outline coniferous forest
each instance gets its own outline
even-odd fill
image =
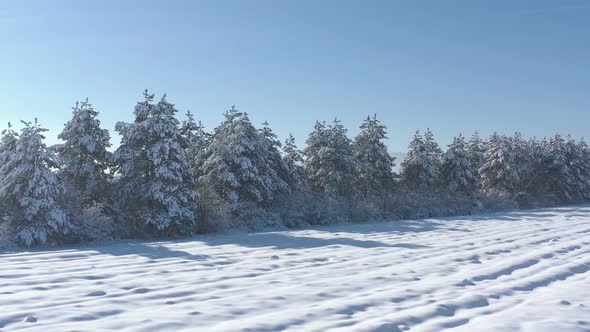
[[[71,117],[59,135],[60,144],[48,147],[44,142],[44,128],[36,120],[3,130],[0,145],[0,236],[26,247],[122,238],[169,238],[234,229],[249,230],[270,229],[396,218],[417,218],[471,214],[502,209],[530,208],[587,201],[590,197],[590,150],[584,141],[556,135],[541,139],[526,139],[519,133],[507,136],[495,133],[486,139],[475,132],[468,139],[459,133],[445,149],[438,144],[430,130],[415,133],[403,160],[395,160],[386,148],[387,130],[374,114],[361,121],[359,134],[354,138],[347,136],[347,130],[338,120],[328,123],[318,121],[304,144],[298,144],[291,134],[285,142],[280,142],[267,122],[255,127],[246,113],[233,107],[225,113],[225,120],[210,132],[189,112],[179,121],[178,111],[165,95],[158,100],[146,91],[134,110],[135,120],[131,123],[118,122],[115,129],[122,141],[111,153],[110,133],[101,127],[98,113],[87,100],[76,104]],[[396,162],[402,167],[398,175],[393,170]]]

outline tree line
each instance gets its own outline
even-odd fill
[[[66,243],[118,237],[176,237],[231,228],[251,229],[322,224],[382,218],[403,218],[476,213],[488,209],[546,206],[561,203],[586,201],[590,196],[590,150],[584,141],[557,135],[542,139],[524,139],[518,132],[509,137],[495,133],[485,140],[475,132],[468,140],[461,135],[456,136],[445,151],[439,146],[430,130],[414,135],[398,175],[393,171],[396,160],[390,155],[384,142],[387,138],[386,127],[373,115],[362,121],[358,135],[352,140],[340,121],[316,122],[301,151],[292,135],[281,143],[266,121],[257,129],[246,114],[233,107],[225,113],[224,121],[210,133],[188,111],[182,123],[176,118],[177,110],[164,96],[157,101],[145,90],[144,99],[136,104],[133,123],[118,122],[115,129],[122,139],[118,148],[112,153],[109,132],[101,127],[97,112],[87,100],[75,105],[72,117],[58,136],[61,143],[48,147],[44,142],[44,129],[36,122],[23,122],[19,133],[10,126],[2,132],[0,146],[0,235],[24,246]]]

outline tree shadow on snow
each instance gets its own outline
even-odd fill
[[[364,234],[387,233],[415,233],[428,232],[447,228],[443,223],[434,221],[434,220],[425,219],[423,220],[405,220],[383,221],[379,221],[363,223],[340,224],[325,226],[319,226],[307,228],[305,230],[312,230],[322,232],[333,233],[337,234],[342,233],[359,233]]]
[[[205,255],[196,255],[181,250],[177,250],[151,242],[128,242],[124,243],[116,243],[104,246],[97,246],[89,249],[94,250],[100,253],[115,256],[122,256],[135,255],[155,260],[173,258],[181,258],[189,260],[200,261],[208,260],[209,256]]]
[[[337,247],[340,246],[351,246],[361,248],[374,248],[383,247],[398,248],[415,249],[428,248],[428,246],[409,243],[403,243],[389,244],[377,241],[365,240],[360,240],[349,238],[340,237],[336,238],[323,238],[299,236],[288,235],[283,233],[253,233],[251,234],[210,237],[201,240],[209,246],[230,245],[235,245],[247,247],[272,247],[278,249],[304,249],[331,246]]]
[[[50,254],[54,257],[60,258],[66,260],[73,260],[92,256],[96,254],[101,254],[115,256],[139,256],[154,260],[174,258],[182,258],[187,260],[200,261],[208,260],[209,256],[205,255],[196,255],[184,251],[172,249],[152,242],[145,241],[134,241],[122,242],[123,240],[100,242],[73,246],[43,247],[25,250],[18,248],[15,250],[7,250],[3,253],[0,249],[0,254],[9,254],[13,253],[20,254],[24,252],[35,254]]]

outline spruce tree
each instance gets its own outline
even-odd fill
[[[50,170],[57,168],[56,157],[45,147],[43,133],[48,129],[41,128],[35,119],[35,123],[25,122],[15,146],[15,152],[0,168],[0,200],[9,208],[7,212],[15,223],[16,233],[16,239],[19,244],[29,247],[35,245],[51,243],[62,243],[68,240],[68,235],[72,233],[71,226],[62,207],[59,202],[63,189],[63,185],[58,176]]]
[[[123,190],[123,203],[140,220],[157,231],[168,235],[189,234],[194,230],[196,220],[193,207],[198,194],[192,189],[191,182],[194,178],[193,169],[186,152],[187,144],[179,130],[179,123],[175,116],[177,110],[166,99],[165,94],[157,104],[152,103],[154,96],[145,90],[144,95],[145,100],[137,104],[134,112],[136,120],[132,123],[117,123],[116,129],[122,137],[120,146],[114,154],[121,176],[120,180]]]
[[[74,200],[83,204],[88,204],[99,201],[104,202],[108,197],[108,182],[112,176],[107,172],[112,156],[107,150],[111,145],[108,130],[100,128],[100,122],[97,118],[98,114],[87,99],[81,103],[76,102],[71,120],[67,122],[64,129],[57,137],[65,143],[55,146],[60,162],[59,175],[68,189],[68,200]]]

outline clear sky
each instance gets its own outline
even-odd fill
[[[590,0],[394,1],[291,0],[245,1],[116,1],[0,0],[0,123],[38,117],[41,124],[49,128],[48,143],[57,143],[56,136],[70,116],[74,102],[88,97],[98,111],[104,127],[110,130],[115,144],[119,139],[113,129],[116,121],[131,121],[133,108],[146,87],[159,96],[164,92],[183,114],[189,108],[211,130],[222,120],[222,113],[232,105],[248,113],[256,124],[267,120],[282,139],[292,131],[301,147],[316,120],[341,119],[354,136],[361,120],[374,112],[389,129],[391,151],[405,151],[414,130],[431,127],[441,144],[447,144],[459,131],[468,136],[476,129],[487,135],[495,130],[507,134],[519,129],[526,136],[548,136],[555,132],[590,137]]]

